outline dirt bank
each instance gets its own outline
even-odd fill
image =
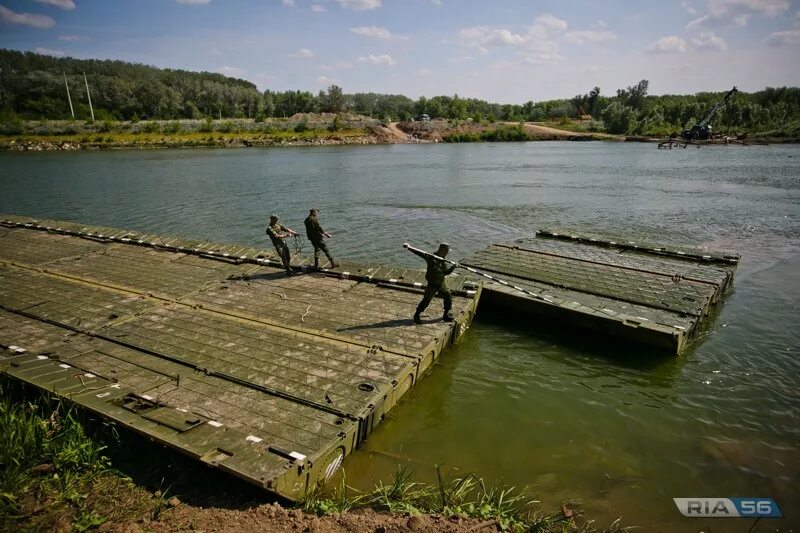
[[[497,531],[497,523],[493,520],[449,518],[438,515],[423,515],[411,516],[391,515],[370,510],[360,510],[320,517],[294,509],[286,509],[277,504],[266,504],[246,510],[233,510],[218,508],[206,509],[183,505],[162,512],[158,520],[154,521],[147,520],[129,524],[109,524],[104,530],[129,532],[142,531],[168,532],[179,530],[307,532],[330,533],[420,532],[420,533]]]

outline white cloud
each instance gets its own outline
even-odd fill
[[[321,5],[317,4],[313,4],[311,7],[311,11],[316,13],[327,12],[326,8]]]
[[[319,76],[320,77],[316,78],[316,84],[327,85],[336,84],[337,82],[338,81],[334,79],[326,76]]]
[[[340,6],[347,9],[351,9],[355,11],[363,11],[370,10],[378,8],[382,6],[381,0],[337,0]]]
[[[431,3],[437,6],[441,6],[442,4],[442,0],[431,0]]]
[[[59,40],[67,42],[74,42],[84,40],[86,38],[78,35],[67,34],[63,34],[58,37]]]
[[[0,5],[0,20],[1,20],[9,24],[19,24],[39,28],[49,28],[54,26],[55,22],[52,18],[47,16],[28,13],[18,13],[6,8],[5,6]]]
[[[301,48],[296,52],[294,53],[289,55],[289,57],[296,58],[305,59],[313,57],[313,53],[310,49],[306,48]]]
[[[481,54],[487,54],[489,47],[507,46],[516,48],[525,62],[531,64],[551,64],[561,62],[564,58],[559,54],[559,49],[551,34],[563,32],[568,27],[567,22],[550,14],[544,14],[535,18],[533,25],[529,27],[525,33],[519,33],[503,28],[495,28],[482,26],[460,29],[459,36],[462,44],[469,47],[476,48]]]
[[[287,7],[294,7],[296,6],[295,1],[296,0],[282,0],[282,4]]]
[[[217,72],[226,76],[236,77],[242,75],[244,71],[240,68],[228,66],[221,66],[217,71]]]
[[[564,34],[564,40],[569,43],[574,44],[580,44],[595,43],[607,41],[616,40],[618,35],[614,32],[609,30],[585,30],[583,31],[571,31]]]
[[[484,26],[468,28],[459,30],[459,35],[464,43],[470,46],[476,46],[484,48],[488,46],[505,45],[515,46],[524,44],[527,40],[522,34],[510,32],[510,30],[498,28],[492,28]]]
[[[606,22],[602,20],[597,20],[591,27],[595,29],[602,29],[607,28],[607,24]]]
[[[65,57],[66,53],[60,50],[55,50],[46,48],[38,47],[33,51],[38,54],[56,57]]]
[[[64,10],[73,10],[76,6],[73,0],[34,0],[37,2],[43,4],[54,6]]]
[[[695,48],[699,50],[708,50],[725,51],[727,48],[727,44],[722,38],[717,36],[712,32],[701,32],[698,37],[692,39],[691,41]]]
[[[390,55],[386,54],[376,55],[370,54],[367,56],[363,56],[358,58],[358,62],[363,63],[368,63],[377,65],[381,65],[390,66],[396,64],[396,62]]]
[[[682,53],[687,51],[687,44],[685,40],[677,36],[665,36],[653,42],[644,49],[650,53]]]
[[[432,74],[432,70],[425,68],[416,71],[414,74],[417,77],[423,77],[428,76]]]
[[[776,32],[769,35],[765,41],[768,44],[772,46],[777,46],[796,45],[800,44],[800,28],[791,30]]]
[[[789,0],[708,0],[708,12],[714,17],[720,17],[737,11],[746,10],[756,12],[764,15],[773,16],[780,14],[789,9],[790,5]]]
[[[392,38],[391,32],[387,29],[383,27],[373,26],[365,26],[363,27],[358,27],[350,28],[350,32],[363,36],[387,40]]]
[[[694,16],[698,15],[697,14],[697,10],[686,0],[681,1],[681,6],[690,14]]]
[[[685,29],[690,32],[699,31],[704,25],[708,23],[711,19],[710,15],[706,14],[691,21],[686,25]]]
[[[689,22],[686,27],[686,31],[698,31],[702,28],[711,27],[723,27],[727,26],[744,27],[753,16],[766,16],[773,17],[781,14],[790,8],[790,0],[707,0],[707,13]]]
[[[568,26],[566,21],[558,18],[551,14],[547,13],[539,16],[534,19],[534,26],[538,25],[554,31],[562,31],[566,30]]]
[[[182,4],[191,5],[202,5],[210,3],[211,0],[174,0],[177,2]]]

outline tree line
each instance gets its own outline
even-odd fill
[[[89,84],[96,119],[103,120],[230,118],[260,119],[290,117],[298,113],[353,113],[389,121],[406,120],[426,114],[433,118],[482,122],[508,121],[581,121],[587,129],[621,134],[666,135],[688,128],[702,120],[709,108],[722,98],[724,92],[705,92],[692,95],[648,95],[649,82],[645,80],[606,95],[597,87],[571,98],[519,104],[501,104],[457,95],[411,98],[401,95],[366,93],[345,94],[340,86],[333,85],[315,94],[309,91],[261,91],[251,82],[214,73],[164,69],[121,61],[61,58],[11,50],[0,50],[0,109],[2,116],[26,119],[67,119],[71,117],[64,81],[68,85],[77,118],[87,118],[89,113],[84,74]],[[762,133],[799,137],[800,133],[800,87],[781,87],[749,93],[739,92],[719,112],[713,122],[715,131]]]

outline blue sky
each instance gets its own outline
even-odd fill
[[[707,90],[727,90],[734,84],[747,91],[769,86],[800,85],[800,0],[671,0],[665,1],[511,0],[0,0],[0,47],[82,58],[120,59],[164,67],[218,72],[252,81],[261,89],[302,89],[316,92],[335,82],[347,91],[404,94],[411,97],[457,94],[506,104],[574,96],[599,85],[603,94],[614,94],[617,89],[648,78],[651,94],[684,94]]]

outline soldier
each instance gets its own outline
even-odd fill
[[[287,237],[297,235],[296,232],[278,223],[279,217],[274,213],[270,218],[270,223],[266,230],[266,234],[270,237],[276,251],[280,257],[287,274],[290,276],[293,274],[290,266],[290,251],[283,239]]]
[[[452,322],[454,319],[450,311],[452,307],[452,297],[449,289],[447,286],[445,276],[453,272],[455,265],[450,266],[443,260],[449,252],[449,245],[445,243],[441,243],[436,253],[432,255],[424,254],[410,248],[408,244],[404,242],[404,246],[417,255],[425,259],[427,263],[426,277],[427,285],[425,289],[423,298],[416,310],[413,320],[416,325],[421,323],[421,314],[427,307],[437,293],[443,298],[444,312],[442,320],[446,322]]]
[[[331,238],[331,233],[325,232],[320,224],[317,217],[319,210],[313,207],[304,222],[308,239],[314,247],[314,269],[319,268],[319,255],[321,250],[326,255],[330,263],[330,268],[335,268],[339,266],[335,261],[329,252],[324,240],[324,237]]]

